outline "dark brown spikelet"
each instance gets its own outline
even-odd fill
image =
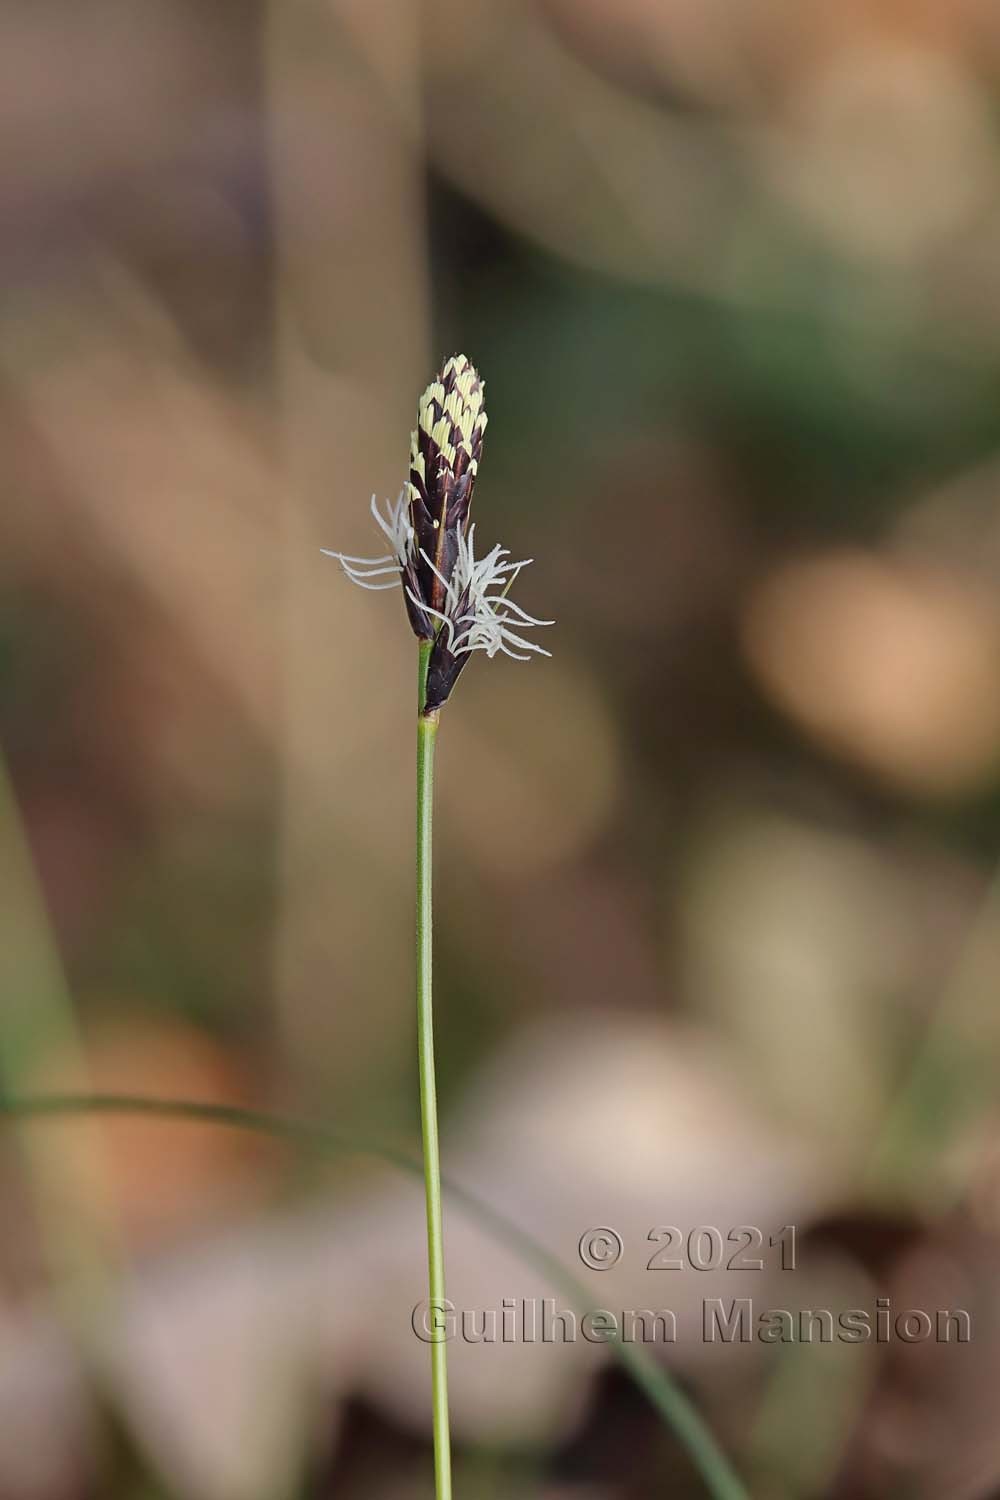
[[[450,695],[461,671],[470,659],[470,652],[453,653],[449,648],[450,632],[443,628],[437,636],[429,660],[423,711],[431,712],[444,704]],[[456,617],[460,619],[466,615],[470,608],[470,598],[467,590],[459,599],[455,612]]]
[[[484,387],[474,367],[462,354],[451,357],[420,398],[417,427],[411,435],[408,491],[411,523],[416,541],[415,556],[403,571],[404,592],[411,625],[418,638],[434,639],[439,623],[423,606],[441,612],[457,555],[457,538],[466,528],[487,418],[484,408]]]

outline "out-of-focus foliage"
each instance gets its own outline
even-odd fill
[[[473,662],[443,717],[439,779],[437,1004],[442,1093],[462,1141],[478,1117],[489,1142],[468,1167],[571,1259],[586,1222],[615,1222],[605,1139],[637,1159],[633,1234],[688,1211],[769,1215],[786,1145],[811,1181],[788,1199],[813,1234],[815,1287],[784,1295],[975,1306],[973,1347],[767,1351],[733,1366],[676,1358],[760,1496],[985,1496],[1000,1480],[990,1396],[995,1368],[1000,940],[992,886],[1000,829],[1000,17],[988,0],[711,0],[428,0],[424,3],[51,0],[0,19],[0,463],[0,735],[17,806],[4,830],[0,1053],[7,1088],[79,1086],[273,1103],[380,1132],[413,1133],[415,1096],[410,992],[413,650],[398,598],[354,592],[319,547],[372,551],[367,497],[398,493],[417,395],[444,356],[462,348],[485,375],[490,420],[475,501],[477,538],[536,560],[519,587],[527,609],[556,621],[550,663]],[[426,1405],[390,1375],[413,1360],[404,1267],[420,1266],[420,1234],[365,1169],[345,1165],[320,1182],[289,1159],[200,1131],[119,1122],[106,1128],[47,1127],[41,1146],[2,1152],[1,1320],[18,1329],[0,1378],[0,1494],[15,1500],[127,1495],[137,1472],[193,1499],[255,1500],[261,1475],[311,1494],[424,1495]],[[462,1494],[578,1499],[700,1491],[636,1396],[557,1360],[475,1385],[459,1422]],[[36,1305],[86,1271],[117,1297],[156,1251],[166,1280],[142,1282],[119,1367],[87,1415],[76,1363]],[[172,1405],[210,1321],[170,1313],[237,1281],[251,1290],[224,1306],[250,1377],[206,1428],[200,1386]],[[656,1114],[657,1077],[674,1089],[673,1048],[695,1048],[684,1118]],[[326,1286],[377,1320],[310,1334]],[[286,1200],[333,1197],[334,1248]],[[26,1463],[22,1432],[49,1433],[53,1409],[66,1442]],[[759,1130],[761,1162],[748,1190],[741,1135]],[[636,1142],[665,1129],[673,1149],[643,1161]],[[726,1117],[715,1071],[739,1082],[741,1103]],[[456,1236],[458,1284],[478,1254]]]

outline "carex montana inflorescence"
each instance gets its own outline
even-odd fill
[[[554,622],[533,618],[509,597],[509,590],[521,569],[531,560],[511,561],[508,550],[498,545],[477,559],[470,510],[487,420],[484,404],[484,383],[464,355],[453,355],[420,397],[417,426],[411,435],[408,479],[395,503],[387,502],[384,514],[372,496],[371,512],[392,550],[376,558],[362,558],[331,551],[353,583],[373,589],[402,587],[409,622],[418,639],[433,643],[428,666],[424,712],[433,712],[446,701],[471,653],[483,650],[489,658],[500,652],[527,661],[530,653],[549,654],[522,632]]]

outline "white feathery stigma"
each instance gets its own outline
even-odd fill
[[[375,494],[371,498],[370,509],[372,516],[390,544],[392,553],[372,558],[355,557],[323,548],[320,552],[339,561],[344,572],[351,581],[360,587],[376,591],[395,588],[400,585],[402,568],[413,559],[415,551],[414,532],[409,519],[408,486],[404,486],[396,502],[385,501],[385,515],[380,511]],[[385,578],[389,581],[376,581]]]
[[[490,659],[499,652],[523,661],[530,659],[526,652],[550,656],[550,652],[523,637],[522,631],[554,624],[532,616],[509,597],[509,591],[519,573],[532,559],[511,561],[509,550],[497,544],[481,558],[474,556],[474,524],[465,536],[457,536],[458,552],[451,579],[447,581],[443,610],[436,610],[407,589],[413,603],[440,622],[447,635],[447,645],[455,656],[482,649]],[[408,493],[405,487],[395,503],[386,502],[383,515],[373,494],[370,511],[393,551],[376,557],[361,558],[323,548],[322,553],[337,560],[352,583],[375,592],[400,586],[402,569],[416,558],[415,535],[409,520]],[[421,554],[440,580],[446,582],[429,557]]]
[[[555,621],[536,619],[508,597],[508,592],[519,573],[532,560],[510,561],[509,550],[497,544],[483,557],[477,560],[474,553],[474,524],[465,536],[459,534],[457,559],[447,590],[442,611],[432,610],[424,603],[423,608],[440,621],[447,632],[447,645],[454,656],[482,649],[490,659],[499,652],[521,661],[527,661],[531,652],[551,656],[550,652],[519,634],[522,630],[552,625]],[[433,563],[424,555],[425,559],[436,573]]]

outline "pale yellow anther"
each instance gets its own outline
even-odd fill
[[[465,407],[461,396],[457,390],[453,390],[448,396],[444,404],[444,412],[449,415],[453,422],[459,422],[464,411]]]
[[[454,355],[447,361],[441,374],[430,383],[420,399],[418,410],[418,431],[411,436],[411,465],[425,482],[427,477],[418,442],[419,432],[427,434],[433,441],[448,464],[455,465],[460,447],[470,459],[474,442],[486,426],[483,388],[474,369],[463,355]],[[452,387],[446,393],[446,384]]]

